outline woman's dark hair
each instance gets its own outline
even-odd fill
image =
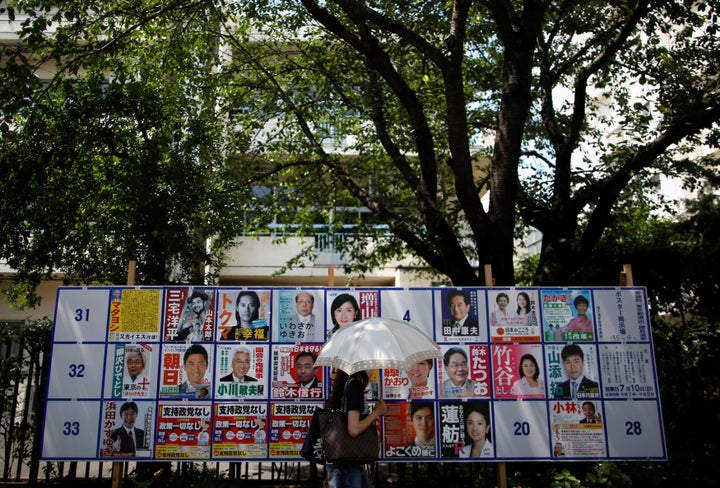
[[[236,320],[238,325],[241,324],[241,319],[237,309],[241,298],[246,296],[251,298],[255,306],[255,309],[251,318],[251,322],[257,320],[259,317],[260,300],[258,294],[253,291],[241,291],[238,295],[236,299],[236,309],[235,314]]]
[[[338,409],[342,407],[342,399],[345,386],[350,377],[350,376],[345,372],[336,368],[331,391],[331,395],[326,404],[326,408],[331,409]],[[369,378],[366,371],[358,371],[351,376],[362,382],[363,388],[364,390],[366,388],[369,382]]]
[[[470,437],[466,427],[468,418],[471,413],[476,412],[482,415],[489,427],[490,425],[489,406],[487,402],[470,401],[463,405],[465,438],[464,438],[466,445],[470,445],[474,442]],[[489,428],[485,438],[492,443],[491,434],[491,430]]]
[[[519,365],[519,370],[518,368],[520,378],[524,377],[522,365],[525,360],[530,360],[535,366],[535,374],[533,375],[533,379],[537,380],[539,376],[539,366],[537,362],[535,357],[531,354],[524,354],[521,358]]]
[[[455,354],[461,354],[467,362],[468,357],[466,352],[460,347],[455,346],[450,348],[444,353],[443,358],[443,364],[447,367],[449,363],[450,357]]]
[[[508,294],[501,292],[496,297],[496,303],[499,303],[499,299],[503,297],[505,298],[507,302],[510,302]]]
[[[523,295],[526,301],[526,313],[530,313],[530,300],[529,295],[525,292],[519,292],[517,296],[518,298]],[[522,311],[520,305],[518,305],[517,310],[517,314],[520,315]]]
[[[573,303],[576,308],[579,303],[583,303],[587,306],[589,306],[589,302],[587,298],[586,297],[582,295],[578,295],[574,300]]]
[[[335,310],[341,307],[345,303],[349,301],[355,310],[355,316],[353,321],[357,321],[361,319],[360,314],[360,308],[357,301],[355,297],[347,293],[342,293],[335,298],[332,302],[330,307],[331,319],[334,326],[333,330],[337,330],[339,327],[334,315]]]

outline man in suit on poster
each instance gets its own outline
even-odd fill
[[[453,319],[451,326],[452,335],[478,335],[479,331],[479,324],[478,319],[470,316],[471,304],[471,299],[468,292],[460,290],[449,291],[446,298],[449,310]]]
[[[257,382],[257,379],[247,374],[251,365],[251,352],[248,348],[241,346],[236,349],[233,355],[232,366],[232,372],[220,378],[220,382]]]
[[[415,456],[426,457],[435,455],[435,431],[434,406],[432,402],[420,401],[422,402],[411,402],[410,407],[410,419],[412,423],[415,434],[414,440],[406,446],[406,453],[410,456]]]
[[[599,424],[601,418],[600,413],[596,413],[594,402],[586,401],[582,403],[582,409],[584,417],[578,422],[581,424]]]
[[[585,359],[583,350],[577,344],[568,344],[562,349],[561,354],[562,361],[569,379],[557,385],[554,394],[554,399],[570,399],[575,400],[579,398],[590,398],[599,397],[599,384],[596,382],[584,376]]]
[[[295,366],[298,382],[296,385],[299,388],[322,388],[322,384],[318,379],[316,375],[317,368],[314,365],[317,356],[311,352],[305,351],[298,354],[295,359]]]
[[[144,430],[134,427],[138,414],[138,407],[135,402],[132,401],[123,403],[119,412],[123,425],[117,428],[111,433],[110,437],[113,442],[112,448],[114,452],[134,454],[136,450],[146,448],[144,434]]]
[[[301,342],[311,342],[315,341],[315,332],[316,316],[313,312],[314,306],[314,297],[309,291],[300,291],[295,297],[295,302],[297,313],[290,318],[290,323],[296,325],[298,329],[303,331],[303,336]]]

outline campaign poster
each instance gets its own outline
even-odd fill
[[[200,460],[209,459],[211,450],[212,407],[210,403],[174,402],[161,402],[158,406],[158,417],[155,450],[155,458],[165,460]]]
[[[443,289],[436,292],[436,340],[448,342],[455,341],[464,341],[483,342],[487,340],[486,312],[486,298],[484,290],[474,289]]]
[[[324,406],[320,403],[295,402],[291,403],[271,403],[269,447],[269,458],[298,458],[307,433],[312,416],[316,408]]]
[[[544,327],[543,329],[546,342],[557,342],[562,341],[569,342],[594,341],[593,306],[592,298],[589,290],[554,289],[544,289],[540,291],[541,297],[543,320]]]
[[[383,399],[407,399],[409,394],[408,390],[409,390],[410,381],[408,377],[403,374],[402,370],[389,368],[383,370]]]
[[[553,401],[549,402],[551,421],[553,452],[553,457],[600,458],[606,457],[605,440],[605,432],[601,408],[601,402],[597,400],[572,400],[570,401]]]
[[[277,326],[273,328],[273,340],[277,342],[292,343],[325,342],[325,336],[324,295],[322,290],[310,289],[281,289],[275,291],[273,301],[276,308],[273,315],[276,319]]]
[[[490,334],[492,342],[540,342],[541,338],[538,315],[539,293],[535,290],[515,290],[503,289],[497,290],[493,288],[488,291],[488,306],[490,310]]]
[[[232,403],[216,403],[213,430],[213,439],[212,446],[213,458],[241,458],[262,459],[267,457],[267,403],[234,402]]]
[[[582,344],[552,344],[546,346],[546,372],[548,397],[556,399],[566,399],[599,398],[600,394],[598,379],[598,356],[594,345]]]
[[[599,341],[607,342],[646,341],[650,340],[648,309],[643,289],[618,289],[601,289],[593,291],[593,298],[597,332]]]
[[[320,344],[306,344],[304,345],[274,345],[272,352],[272,386],[271,397],[275,399],[301,399],[305,400],[312,399],[316,400],[324,398],[323,381],[324,368],[313,366],[322,347]]]
[[[492,362],[493,392],[495,398],[545,398],[546,394],[544,377],[545,373],[542,348],[541,344],[492,344]]]
[[[379,316],[379,294],[378,290],[358,290],[353,289],[344,291],[332,290],[326,291],[327,318],[328,338],[336,330],[343,326],[362,319]]]
[[[155,405],[153,401],[115,400],[102,402],[101,437],[99,452],[99,458],[119,458],[142,459],[152,457],[153,436],[155,423],[155,417],[154,413]]]
[[[108,341],[141,342],[151,342],[159,340],[162,290],[158,289],[143,289],[115,288],[111,291],[111,299],[108,320]]]
[[[159,397],[205,398],[210,399],[212,395],[213,350],[211,345],[176,343],[164,343],[162,348],[160,387]]]
[[[216,341],[269,341],[269,326],[271,318],[270,290],[255,290],[221,289],[218,293],[217,329]]]
[[[128,344],[116,343],[108,345],[108,351],[106,357],[106,382],[105,397],[114,399],[123,398],[155,398],[157,391],[156,379],[157,373],[157,364],[159,356],[159,344]]]
[[[440,401],[439,405],[440,421],[440,452],[442,458],[468,459],[473,458],[489,458],[494,456],[491,430],[490,407],[489,401],[450,402]]]
[[[435,359],[428,359],[415,363],[409,370],[389,369],[383,369],[383,395],[384,399],[435,399],[435,371],[436,363]]]
[[[658,394],[656,388],[653,367],[652,350],[650,344],[599,344],[599,362],[603,377],[603,397],[617,399],[648,399],[657,398]]]
[[[165,315],[164,324],[164,341],[203,342],[213,340],[215,309],[215,290],[210,288],[183,287],[181,288],[168,288],[165,295],[164,308]]]
[[[269,364],[268,345],[251,343],[235,344],[217,344],[216,349],[215,397],[219,399],[241,398],[246,399],[254,399],[267,398],[267,391]]]
[[[487,397],[491,396],[490,351],[488,345],[441,345],[441,351],[443,355],[442,365],[438,362],[437,378],[438,382],[438,396],[442,398]]]
[[[384,440],[384,457],[391,459],[416,458],[435,458],[437,452],[435,406],[435,401],[414,401],[406,402],[388,403],[388,413],[382,417],[385,435]]]

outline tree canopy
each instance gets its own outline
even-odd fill
[[[309,234],[318,223],[352,228],[354,237],[341,243],[352,271],[360,273],[400,256],[414,256],[457,285],[483,284],[477,268],[491,263],[498,284],[514,284],[514,236],[525,225],[541,231],[544,242],[533,282],[570,284],[614,219],[618,201],[627,191],[653,195],[658,174],[681,178],[689,184],[717,184],[717,160],[698,158],[696,148],[718,149],[720,39],[717,35],[718,2],[652,1],[571,2],[538,0],[505,0],[429,2],[333,0],[234,2],[192,0],[47,2],[30,0],[13,2],[14,14],[25,13],[21,50],[4,49],[3,87],[11,80],[16,88],[3,102],[2,138],[13,143],[2,162],[14,171],[2,184],[17,194],[15,205],[3,207],[3,221],[14,222],[3,238],[2,257],[25,256],[55,231],[46,214],[90,176],[37,181],[38,149],[44,147],[42,169],[65,174],[63,164],[96,174],[105,165],[131,172],[152,195],[136,195],[137,185],[124,186],[136,207],[143,207],[164,224],[112,230],[151,248],[158,235],[179,235],[203,221],[200,237],[229,235],[240,230],[240,220],[225,219],[224,212],[244,212],[244,231],[260,231],[270,222],[293,224],[294,233]],[[65,102],[68,91],[91,86],[106,105],[73,115]],[[80,213],[99,206],[92,191],[88,202],[54,214],[79,226],[108,225]],[[27,75],[36,61],[56,61],[60,78],[43,87]],[[43,249],[36,261],[10,263],[20,270],[58,263]],[[156,206],[178,201],[192,187],[195,206],[156,211]],[[203,216],[171,228],[168,211]],[[112,102],[112,93],[132,93],[138,94],[134,103]],[[42,123],[50,122],[79,127],[52,133]],[[68,253],[68,242],[50,241],[55,253]],[[108,190],[115,200],[124,193],[118,188]],[[34,212],[44,198],[44,212]],[[158,169],[148,161],[167,163]],[[119,249],[115,240],[105,250]]]

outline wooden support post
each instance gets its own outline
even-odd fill
[[[497,470],[497,484],[498,488],[507,488],[507,482],[506,465],[504,461],[495,463]],[[484,277],[485,285],[489,287],[495,286],[495,280],[492,275],[492,266],[487,263],[484,267]]]
[[[123,467],[124,463],[120,462],[113,462],[112,469],[112,479],[111,477],[112,488],[120,488],[122,484],[123,472]],[[134,259],[128,262],[127,286],[132,286],[135,284],[136,274],[136,267],[137,263]]]
[[[620,286],[634,286],[633,278],[632,273],[632,268],[630,264],[624,264],[622,272],[620,274]]]
[[[328,268],[328,286],[333,288],[334,284],[334,265],[329,263]]]
[[[127,286],[131,286],[135,285],[136,273],[136,267],[137,263],[135,260],[131,260],[128,265]]]
[[[488,264],[484,265],[484,276],[485,286],[489,287],[494,286],[495,281],[492,275],[492,266]]]

